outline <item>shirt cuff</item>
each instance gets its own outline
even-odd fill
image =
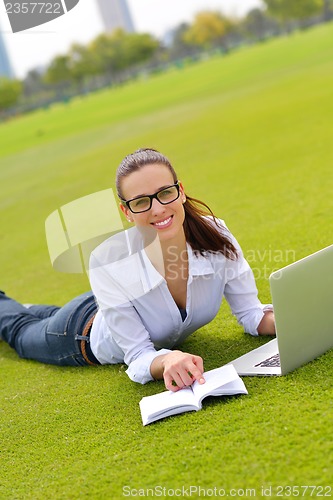
[[[267,304],[265,305],[264,305],[260,314],[260,317],[257,323],[257,326],[254,332],[248,332],[252,335],[257,336],[259,335],[257,329],[261,321],[264,316],[265,313],[269,311],[273,311],[273,305],[271,304]]]
[[[154,380],[151,374],[150,370],[150,366],[153,360],[158,356],[162,355],[167,354],[172,351],[168,349],[163,349],[156,351],[151,351],[147,352],[140,356],[132,362],[131,362],[126,371],[127,374],[132,381],[139,383],[144,384],[150,381]]]

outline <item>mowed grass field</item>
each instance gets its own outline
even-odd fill
[[[0,254],[1,270],[0,289],[23,302],[62,304],[90,287],[86,276],[55,273],[50,264],[44,231],[45,217],[68,201],[114,186],[115,169],[124,156],[139,147],[150,146],[163,151],[171,160],[188,193],[207,202],[219,217],[224,219],[241,244],[256,276],[261,301],[270,302],[268,273],[332,243],[333,183],[332,119],[333,115],[333,24],[240,50],[226,57],[216,56],[181,69],[171,68],[162,74],[87,96],[0,124]],[[299,497],[332,496],[333,445],[332,440],[333,388],[333,351],[282,378],[246,378],[249,396],[206,399],[202,412],[182,414],[143,428],[138,405],[141,397],[163,390],[162,382],[138,385],[130,381],[121,365],[92,368],[58,368],[20,359],[6,344],[0,341],[0,499],[104,499],[146,495],[173,496],[189,493],[189,487],[202,487],[201,496],[216,493],[237,497],[288,497],[289,487],[299,487]],[[214,321],[191,336],[182,349],[204,356],[206,370],[224,364],[267,340],[245,335],[224,303]],[[192,488],[192,498],[199,498],[199,492]]]

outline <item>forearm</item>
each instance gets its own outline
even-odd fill
[[[202,357],[176,350],[166,354],[155,357],[150,366],[150,372],[153,378],[158,379],[164,379],[165,385],[167,389],[174,391],[178,390],[184,387],[189,386],[196,380],[200,383],[204,383],[203,371],[204,371]]]
[[[163,379],[164,367],[164,361],[167,355],[169,354],[166,354],[155,357],[150,366],[150,371],[152,376],[155,380],[159,380]]]

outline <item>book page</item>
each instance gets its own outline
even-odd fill
[[[158,418],[190,410],[198,410],[191,386],[175,392],[167,391],[150,396],[143,397],[139,403],[142,417],[144,423],[156,420],[156,415]]]
[[[224,395],[223,387],[231,382],[235,381],[235,388],[237,394],[237,381],[241,382],[240,388],[244,385],[242,381],[236,371],[233,365],[226,365],[219,368],[214,369],[204,373],[204,377],[206,382],[204,384],[200,384],[196,381],[192,386],[193,392],[195,396],[198,403],[200,403],[203,398],[209,395]],[[226,394],[231,394],[229,386]]]
[[[243,381],[240,379],[229,382],[222,387],[223,393],[223,395],[247,394],[248,394],[248,392]],[[219,389],[217,389],[214,393],[214,395],[218,395],[220,394]]]

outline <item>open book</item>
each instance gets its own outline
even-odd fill
[[[196,380],[190,387],[184,388],[176,392],[166,391],[151,396],[143,397],[140,402],[140,407],[143,425],[149,424],[157,420],[173,415],[189,411],[199,411],[202,407],[202,400],[208,396],[218,396],[240,394],[248,394],[247,390],[243,382],[232,365],[226,365],[221,367],[204,373],[205,383],[200,385]]]

